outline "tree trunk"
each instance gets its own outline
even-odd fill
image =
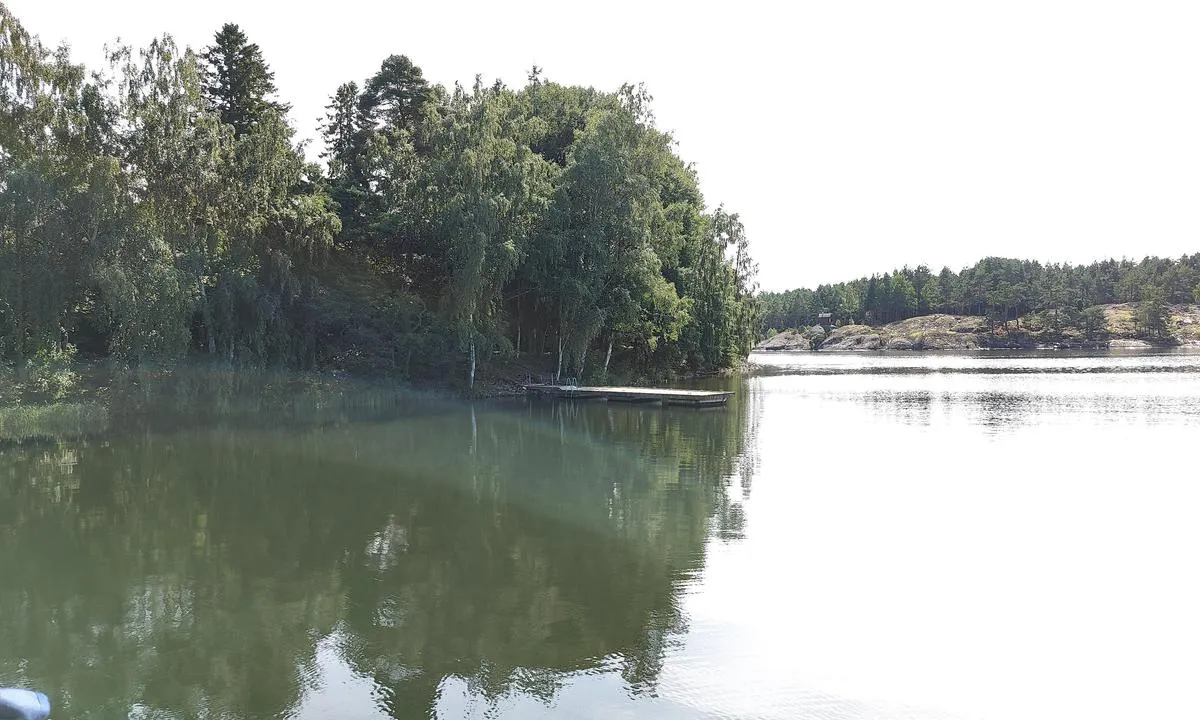
[[[18,380],[23,380],[25,376],[25,315],[24,272],[16,272],[15,279],[16,291],[14,295],[16,307],[12,309],[14,336],[13,354],[15,363],[15,372]],[[14,256],[17,258],[18,266],[22,260],[24,233],[18,229],[14,232],[13,239]]]
[[[17,321],[15,327],[16,331],[14,335],[14,352],[15,372],[17,380],[23,380],[25,376],[25,343],[24,341],[25,331],[20,314],[17,314]]]
[[[476,344],[473,335],[469,343],[468,372],[468,385],[469,389],[473,389],[474,385],[476,368]]]
[[[563,338],[561,328],[558,337],[558,352],[557,365],[555,375],[555,383],[560,382],[563,363]]]
[[[202,318],[204,323],[207,343],[208,355],[216,355],[216,346],[215,335],[213,328],[211,308],[207,298],[207,293],[205,284],[201,280],[200,285],[200,292],[202,307]]]
[[[604,380],[607,381],[613,345],[613,337],[610,335],[604,364],[603,375]]]

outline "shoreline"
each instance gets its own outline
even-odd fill
[[[77,377],[72,386],[51,397],[30,393],[0,398],[0,447],[30,443],[74,441],[103,436],[117,428],[166,431],[220,424],[260,423],[269,416],[276,425],[312,427],[412,412],[420,413],[462,402],[504,402],[526,397],[524,365],[504,363],[481,373],[473,390],[446,382],[423,382],[393,378],[360,376],[342,371],[295,371],[231,367],[191,363],[169,368],[115,369],[101,362],[83,362],[71,366]],[[898,355],[992,351],[1048,352],[1194,349],[1200,351],[1200,342],[1150,342],[1128,338],[1081,343],[1000,344],[969,347],[833,347],[816,350],[794,347],[755,348],[739,367],[713,373],[676,375],[672,378],[614,378],[611,382],[637,386],[687,384],[706,378],[754,374],[763,366],[752,359],[754,354],[793,354],[894,353]]]
[[[1009,350],[1058,352],[1082,350],[1159,350],[1192,348],[1200,350],[1200,341],[1158,341],[1116,339],[1081,343],[1064,342],[1054,343],[999,343],[995,344],[981,343],[973,346],[951,347],[831,347],[809,348],[789,346],[785,347],[755,347],[751,353],[773,354],[780,353],[825,353],[848,352],[854,353],[885,352],[912,353],[946,352],[1001,351]]]
[[[1052,350],[1142,348],[1162,348],[1200,346],[1200,305],[1171,305],[1164,325],[1157,333],[1150,333],[1138,322],[1134,305],[1126,304],[1103,306],[1090,326],[1053,325],[1042,315],[1028,315],[1005,322],[992,322],[982,316],[939,314],[922,315],[883,325],[848,324],[830,328],[818,326],[784,330],[757,344],[754,351],[866,351],[889,350],[912,351],[998,349],[1021,350]]]
[[[103,436],[115,428],[134,428],[157,431],[218,423],[260,422],[269,417],[274,424],[305,426],[342,423],[352,419],[389,416],[399,412],[423,412],[456,403],[504,401],[527,397],[525,384],[545,375],[543,367],[516,358],[480,368],[473,389],[456,375],[417,379],[357,374],[342,370],[300,371],[275,368],[237,367],[218,362],[186,361],[171,365],[126,368],[115,366],[102,359],[84,359],[50,369],[31,370],[19,382],[9,368],[0,367],[0,380],[8,381],[0,390],[0,448],[14,444],[68,441]],[[677,375],[671,378],[643,376],[613,376],[605,385],[662,386],[742,373],[749,365],[744,360],[739,368],[714,373]]]

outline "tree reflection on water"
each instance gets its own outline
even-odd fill
[[[287,717],[323,682],[317,647],[332,638],[342,662],[374,683],[376,704],[394,717],[432,716],[443,679],[458,677],[485,703],[515,692],[551,701],[566,675],[590,671],[618,671],[630,693],[652,693],[668,646],[687,629],[679,598],[685,582],[701,573],[709,537],[739,538],[744,518],[732,487],[750,488],[755,411],[741,392],[731,407],[713,412],[599,404],[422,405],[394,418],[270,430],[239,422],[160,434],[142,431],[74,444],[6,448],[0,460],[0,684],[32,684],[52,695],[65,717]]]

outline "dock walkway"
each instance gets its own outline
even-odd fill
[[[734,393],[726,391],[715,391],[629,387],[583,386],[548,384],[530,384],[525,386],[526,392],[531,395],[567,399],[591,399],[638,403],[660,403],[666,405],[709,406],[724,405]]]

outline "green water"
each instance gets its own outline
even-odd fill
[[[680,580],[703,570],[705,543],[712,533],[738,533],[737,493],[729,494],[745,446],[745,407],[700,411],[599,404],[518,403],[481,405],[423,402],[374,409],[367,420],[347,412],[335,422],[272,429],[270,417],[156,431],[154,425],[74,443],[9,446],[0,459],[0,684],[32,684],[55,698],[59,717],[423,717],[435,712],[444,680],[459,678],[482,703],[514,693],[550,700],[564,675],[594,672],[617,674],[632,694],[652,692],[666,646],[687,627],[677,602]],[[340,673],[368,684],[364,692],[328,681]]]
[[[0,684],[37,687],[53,698],[56,718],[379,720],[417,718],[745,718],[827,720],[1111,720],[1199,717],[1200,582],[1193,571],[1200,532],[1195,446],[1200,436],[1200,356],[1197,352],[764,354],[750,377],[707,382],[736,391],[730,407],[713,410],[522,400],[472,405],[240,375],[132,381],[100,398],[112,407],[99,431],[19,444],[0,442]]]

